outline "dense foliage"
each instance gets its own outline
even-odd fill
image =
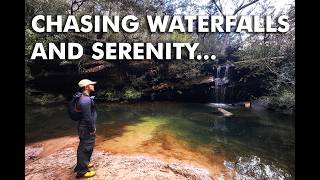
[[[37,0],[26,0],[25,13],[25,47],[26,79],[28,95],[32,96],[31,91],[39,91],[56,94],[57,96],[67,90],[68,94],[74,87],[66,87],[49,77],[69,77],[61,79],[68,81],[76,81],[82,77],[96,78],[102,83],[96,95],[102,99],[110,101],[140,99],[149,92],[158,93],[161,88],[180,95],[183,89],[197,88],[189,82],[208,76],[215,76],[212,68],[227,62],[235,63],[236,67],[235,88],[239,95],[238,99],[247,100],[259,99],[265,103],[274,107],[294,108],[295,84],[295,8],[293,3],[289,9],[278,12],[277,16],[284,14],[289,15],[290,30],[286,33],[254,33],[250,34],[228,33],[150,33],[147,29],[145,15],[163,15],[186,14],[198,15],[204,12],[210,15],[226,15],[224,4],[219,1],[211,0],[207,5],[200,4],[195,1],[168,0]],[[151,61],[110,61],[98,65],[104,65],[102,70],[87,73],[90,68],[97,66],[90,58],[90,45],[95,41],[108,42],[200,42],[197,54],[214,54],[218,57],[216,61],[208,60],[189,60],[187,54],[182,53],[183,60],[173,60],[169,62],[155,60]],[[72,14],[80,17],[85,14],[96,15],[122,15],[133,14],[141,20],[140,28],[137,33],[128,33],[124,32],[116,33],[111,32],[105,33],[61,33],[39,34],[34,32],[31,27],[31,19],[37,14],[50,15],[67,15]],[[50,42],[80,42],[85,48],[85,56],[77,61],[59,60],[52,61],[30,60],[33,47],[36,42],[41,42],[46,45]],[[233,15],[274,15],[275,9],[268,0],[254,1],[250,0],[244,1],[233,0],[234,8]],[[39,98],[42,105],[46,98],[53,98],[48,96]],[[44,81],[49,81],[50,87],[40,83]]]

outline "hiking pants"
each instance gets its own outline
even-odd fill
[[[77,162],[76,166],[74,170],[78,175],[82,175],[89,171],[88,165],[90,161],[93,150],[95,143],[95,135],[90,135],[90,133],[88,127],[84,126],[79,126],[78,129],[79,138],[80,140],[77,151]]]

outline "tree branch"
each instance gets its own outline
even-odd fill
[[[219,7],[216,1],[217,0],[212,0],[215,5],[218,9],[219,11],[222,15],[223,16],[225,16],[223,12],[222,11],[222,7]],[[221,3],[220,2],[220,4],[221,4]]]
[[[241,6],[234,11],[233,15],[235,15],[241,10],[259,1],[260,0],[254,0],[246,4]]]

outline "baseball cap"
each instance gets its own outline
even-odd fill
[[[88,79],[81,79],[83,80],[79,81],[78,85],[80,86],[78,87],[84,87],[88,85],[92,85],[98,83],[93,81],[92,81]]]

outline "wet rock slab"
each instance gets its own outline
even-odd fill
[[[95,164],[93,169],[97,171],[97,175],[89,179],[101,180],[106,179],[119,179],[123,180],[130,179],[171,179],[190,179],[194,180],[199,179],[203,180],[212,179],[206,169],[198,168],[187,164],[179,163],[167,163],[155,158],[143,156],[135,156],[115,155],[98,151],[94,151],[92,159]],[[25,180],[40,180],[44,179],[48,180],[59,179],[64,180],[71,179],[75,179],[75,175],[73,171],[76,161],[76,148],[65,148],[45,157],[36,159],[28,158],[25,168]],[[30,147],[27,153],[32,151]],[[33,150],[37,152],[37,149]]]

